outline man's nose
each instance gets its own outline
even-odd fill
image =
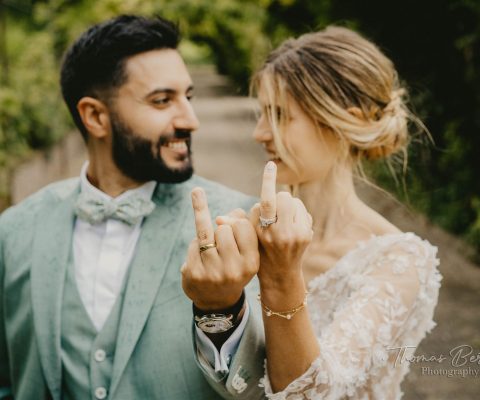
[[[254,130],[253,133],[253,138],[258,142],[262,143],[267,142],[273,140],[273,135],[271,131],[271,127],[267,120],[266,116],[262,115],[258,120]]]
[[[194,131],[198,129],[200,125],[199,121],[195,113],[191,102],[187,99],[185,99],[180,103],[178,113],[173,122],[175,127],[175,129],[184,130]]]

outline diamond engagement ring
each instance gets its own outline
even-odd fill
[[[277,222],[277,216],[276,216],[272,218],[263,218],[261,215],[259,218],[260,222],[260,226],[263,228],[267,228],[268,226]]]

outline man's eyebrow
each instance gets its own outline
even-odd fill
[[[163,94],[177,94],[178,91],[174,89],[170,88],[157,88],[153,90],[146,95],[145,98],[148,98],[154,95]],[[189,85],[186,91],[187,93],[193,90],[194,88],[194,86],[193,85]]]

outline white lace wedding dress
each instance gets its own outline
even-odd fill
[[[410,362],[401,359],[400,348],[409,346],[410,356],[413,351],[410,346],[416,346],[436,324],[432,318],[437,301],[441,278],[437,268],[439,262],[436,256],[437,248],[412,233],[400,233],[373,237],[345,255],[336,265],[310,282],[308,308],[319,342],[321,354],[304,374],[291,383],[281,392],[272,394],[267,372],[261,383],[265,388],[267,398],[276,400],[323,399],[373,399],[392,400],[401,398],[400,383],[408,371]]]

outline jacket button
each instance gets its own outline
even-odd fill
[[[95,351],[94,357],[97,362],[101,362],[105,360],[106,356],[106,352],[104,350],[100,349],[99,349]]]
[[[105,387],[97,387],[95,390],[95,397],[100,400],[105,399],[107,396],[107,391]]]

